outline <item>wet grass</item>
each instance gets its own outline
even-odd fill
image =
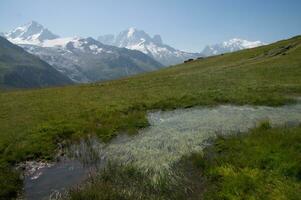
[[[124,199],[122,200],[143,199],[147,200],[172,199],[186,199],[189,193],[188,188],[180,177],[176,176],[166,176],[162,175],[156,179],[156,183],[152,180],[151,175],[140,171],[134,167],[129,165],[127,166],[110,165],[96,175],[92,177],[83,185],[72,189],[66,199],[79,200],[102,200],[104,199],[109,200]]]
[[[98,163],[102,164],[108,159],[124,164],[130,163],[141,169],[150,169],[160,172],[168,170],[170,166],[184,155],[197,151],[201,151],[204,147],[208,139],[214,137],[218,134],[227,135],[235,133],[244,133],[255,127],[260,123],[262,127],[291,126],[301,123],[301,106],[300,102],[298,104],[272,108],[264,106],[237,106],[229,105],[217,106],[213,108],[204,108],[178,109],[173,111],[157,112],[149,113],[148,118],[151,125],[149,128],[139,131],[139,135],[131,137],[126,135],[120,135],[107,144],[102,143],[95,137],[85,140],[78,145],[73,145],[69,152],[83,163],[94,165]]]
[[[293,101],[286,96],[301,95],[301,36],[270,45],[195,61],[185,64],[172,67],[154,72],[110,82],[54,88],[20,91],[0,92],[0,166],[8,165],[12,166],[18,162],[33,159],[53,159],[59,146],[66,146],[66,141],[77,140],[88,135],[95,135],[107,142],[119,133],[124,132],[132,134],[136,133],[138,129],[148,126],[146,115],[147,110],[158,109],[162,110],[201,105],[212,106],[225,103],[238,104],[269,105],[273,106],[282,105]]]
[[[131,166],[117,166],[111,165],[97,175],[89,179],[87,183],[72,189],[65,198],[69,200],[86,200],[145,199],[162,199],[166,200],[187,199],[217,199],[215,200],[225,199],[300,199],[301,187],[301,127],[293,128],[279,128],[271,129],[267,122],[265,122],[255,129],[244,135],[236,135],[224,137],[220,137],[212,141],[212,145],[208,146],[203,153],[195,153],[188,157],[185,157],[175,165],[168,177],[163,175],[156,182],[151,178],[152,174],[143,173]]]

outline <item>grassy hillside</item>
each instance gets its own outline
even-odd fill
[[[102,83],[25,91],[4,92],[0,93],[0,147],[1,163],[11,164],[28,159],[51,159],[55,153],[59,143],[64,143],[64,139],[75,139],[90,134],[95,134],[104,140],[108,140],[122,130],[133,134],[138,129],[149,125],[145,116],[146,111],[152,109],[170,109],[180,107],[189,107],[197,105],[213,105],[225,103],[240,104],[261,104],[275,106],[291,102],[290,96],[301,95],[301,36],[266,46],[208,58],[129,78]]]
[[[69,79],[56,70],[54,68],[38,58],[28,53],[21,48],[11,43],[3,37],[0,37],[0,87],[5,88],[31,88],[35,87],[56,86],[61,85],[70,84],[73,82]]]

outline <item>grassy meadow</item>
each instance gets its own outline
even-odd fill
[[[75,141],[88,135],[95,135],[104,141],[108,141],[120,132],[134,134],[141,128],[148,126],[146,111],[154,109],[167,109],[184,108],[199,105],[212,106],[220,104],[244,104],[277,106],[294,102],[293,97],[301,95],[301,37],[297,36],[291,39],[260,47],[198,60],[185,64],[170,67],[165,69],[128,78],[100,83],[32,90],[4,91],[0,93],[0,187],[6,188],[0,192],[0,196],[16,196],[16,188],[20,187],[18,176],[7,166],[12,166],[21,161],[36,159],[50,160],[54,158],[59,147],[67,145],[69,141]],[[5,181],[10,183],[1,185]]]

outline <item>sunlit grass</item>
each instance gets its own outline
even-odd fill
[[[300,146],[301,138],[301,128],[289,128],[270,129],[266,122],[258,128],[250,132],[250,134],[242,136],[222,137],[218,138],[214,143],[214,145],[210,147],[205,151],[204,156],[193,157],[194,163],[199,166],[199,170],[203,171],[207,187],[205,195],[206,199],[296,199],[300,199],[301,187],[301,150]]]
[[[236,104],[270,105],[277,106],[292,102],[291,96],[301,95],[301,37],[295,38],[270,45],[192,62],[184,65],[180,65],[158,71],[120,80],[101,83],[56,88],[22,91],[0,92],[0,163],[13,165],[18,162],[30,159],[53,159],[57,151],[59,142],[62,146],[67,145],[65,141],[76,140],[88,135],[95,135],[104,141],[108,141],[121,132],[133,134],[149,124],[146,117],[147,110],[158,109],[170,109],[200,105],[210,106],[227,103]],[[288,44],[292,47],[287,49]]]

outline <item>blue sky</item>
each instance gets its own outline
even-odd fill
[[[25,0],[0,0],[0,31],[7,31],[29,21],[34,20],[42,24],[53,32],[61,36],[89,36],[96,37],[99,35],[110,33],[117,33],[129,27],[134,27],[144,30],[152,35],[159,34],[162,36],[164,42],[172,46],[183,50],[194,51],[201,51],[205,45],[216,43],[236,37],[252,40],[260,40],[266,42],[271,42],[296,35],[301,34],[301,0]]]

